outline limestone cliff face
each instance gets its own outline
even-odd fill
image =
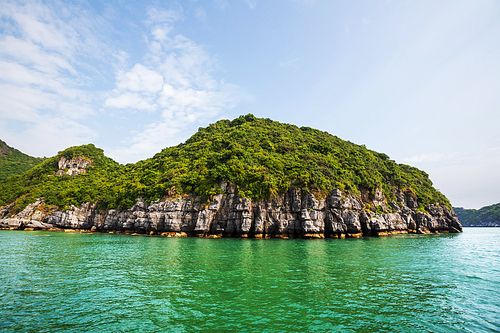
[[[87,203],[62,211],[44,212],[44,204],[42,200],[37,201],[15,216],[8,218],[10,206],[0,207],[0,227],[16,229],[47,229],[51,228],[130,232],[152,234],[218,237],[249,237],[262,238],[277,237],[284,238],[299,237],[306,238],[379,236],[398,233],[461,232],[462,227],[454,212],[445,208],[430,205],[426,208],[429,213],[417,212],[413,206],[413,198],[400,195],[397,202],[387,204],[378,193],[371,203],[376,201],[384,212],[376,213],[365,209],[366,202],[360,197],[344,194],[339,190],[335,190],[327,197],[323,199],[316,198],[313,194],[303,193],[298,189],[291,189],[285,193],[274,198],[254,202],[235,193],[235,186],[224,186],[224,194],[217,195],[208,203],[204,202],[198,197],[181,197],[147,203],[140,199],[129,210],[99,210],[96,204]]]
[[[74,176],[82,173],[86,173],[86,169],[88,166],[92,166],[92,161],[86,158],[79,156],[75,157],[71,159],[67,159],[66,157],[62,156],[58,163],[59,170],[55,174],[60,176],[66,174],[72,176]]]

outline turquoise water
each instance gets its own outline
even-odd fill
[[[500,332],[500,228],[471,228],[460,234],[425,235],[404,235],[379,238],[315,240],[278,240],[167,238],[102,234],[93,235],[42,232],[0,231],[0,331],[45,332],[103,332],[194,332],[198,331],[281,332],[291,331],[332,332]]]

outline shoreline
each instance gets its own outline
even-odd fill
[[[338,239],[377,238],[398,235],[435,235],[453,233],[460,233],[458,232],[450,232],[449,230],[417,232],[416,230],[396,230],[374,234],[346,234],[334,235],[314,234],[301,236],[295,235],[272,235],[268,234],[246,235],[223,235],[189,234],[185,232],[155,232],[143,233],[127,230],[111,230],[107,231],[103,230],[79,229],[47,228],[49,229],[35,228],[18,228],[12,227],[8,228],[2,227],[0,231],[29,231],[57,233],[62,233],[97,234],[110,234],[134,236],[143,236],[167,238],[198,238],[217,239],[221,238],[246,239]]]

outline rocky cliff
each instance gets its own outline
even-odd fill
[[[74,176],[82,173],[86,173],[86,169],[88,166],[92,166],[92,160],[79,156],[69,159],[64,156],[62,156],[58,163],[59,170],[55,174],[59,176],[66,174],[72,176]]]
[[[202,202],[200,197],[186,196],[154,201],[148,204],[140,198],[134,206],[126,210],[99,210],[96,204],[86,203],[68,210],[49,211],[42,200],[38,200],[16,215],[9,217],[9,211],[13,205],[0,208],[0,227],[12,229],[79,229],[96,231],[134,233],[170,236],[197,236],[215,238],[222,237],[287,238],[337,238],[371,236],[380,236],[401,233],[462,232],[462,227],[454,212],[441,206],[431,205],[427,207],[428,213],[416,211],[413,198],[402,193],[397,196],[397,202],[386,203],[381,196],[379,203],[382,212],[373,212],[366,208],[372,204],[365,199],[336,190],[325,198],[318,198],[311,194],[292,188],[283,194],[267,200],[253,201],[236,193],[235,186],[222,184],[223,193],[216,196],[209,202]]]

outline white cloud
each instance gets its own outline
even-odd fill
[[[38,152],[37,156],[52,156],[59,151],[74,145],[80,145],[83,143],[90,143],[98,137],[98,133],[77,121],[60,117],[54,118],[42,117],[35,122],[28,123],[24,124],[25,130],[22,138],[9,132],[3,133],[5,140],[9,145],[20,148],[23,151],[29,153],[32,151]],[[28,145],[25,147],[27,141]]]
[[[133,161],[151,156],[163,148],[174,143],[172,138],[192,123],[209,119],[232,107],[239,101],[251,97],[236,86],[215,79],[212,74],[216,68],[216,60],[205,51],[203,47],[181,34],[173,35],[172,23],[181,18],[180,10],[173,12],[163,12],[150,7],[148,12],[150,32],[145,39],[148,44],[148,51],[142,63],[138,63],[128,70],[119,70],[116,75],[116,88],[106,100],[104,106],[131,110],[136,109],[152,112],[149,124],[141,128],[136,126],[131,138],[126,141],[131,145],[110,150],[110,156],[121,161]]]
[[[142,23],[148,30],[143,34],[141,49],[126,52],[112,43],[111,38],[124,33],[100,16],[79,5],[49,0],[45,2],[20,2],[6,0],[0,8],[0,138],[30,154],[51,156],[70,145],[83,144],[108,136],[111,143],[103,145],[109,147],[106,153],[122,162],[134,162],[140,158],[147,158],[166,146],[177,143],[181,139],[176,136],[193,123],[207,120],[234,106],[236,102],[248,96],[237,87],[226,83],[215,75],[217,68],[217,60],[205,51],[204,47],[176,32],[175,25],[184,19],[183,8],[175,5],[168,10],[149,7]],[[141,36],[141,27],[131,23],[132,29]],[[117,147],[116,138],[122,138],[122,147]]]
[[[145,158],[144,152],[151,152],[155,153],[160,151],[158,147],[164,148],[166,142],[170,142],[176,138],[174,137],[181,132],[181,126],[173,126],[167,122],[161,122],[157,124],[153,123],[144,130],[133,137],[130,141],[128,146],[113,149],[109,155],[118,160],[130,162]],[[152,155],[146,155],[149,157]]]
[[[441,160],[446,156],[444,154],[438,153],[433,152],[433,153],[417,155],[407,158],[404,159],[405,162],[421,163],[422,162],[433,162]]]
[[[166,40],[168,34],[172,29],[171,27],[167,25],[162,25],[164,26],[157,25],[159,26],[155,26],[152,30],[152,34],[154,38],[154,39],[158,40],[162,42]]]
[[[162,10],[152,7],[147,10],[147,23],[150,24],[168,22],[172,23],[181,20],[183,17],[183,12],[181,6],[174,9],[168,10]]]
[[[195,9],[195,17],[199,19],[202,22],[206,22],[207,18],[207,15],[204,9],[200,7],[199,7]]]
[[[60,77],[56,74],[50,74],[41,72],[19,64],[15,62],[5,61],[0,59],[0,79],[13,85],[20,86],[36,86],[41,90],[46,92],[50,91],[66,98],[76,98],[78,95],[78,91],[68,87],[68,80],[64,78]]]
[[[248,0],[244,0],[244,1],[250,8],[251,9],[255,9],[257,4],[257,2],[256,1]]]
[[[66,54],[71,53],[74,46],[70,42],[69,37],[75,34],[74,28],[57,18],[52,11],[47,8],[40,3],[28,3],[22,8],[15,4],[11,3],[7,3],[7,5],[2,13],[10,18],[17,23],[18,28],[23,37],[27,37],[31,41],[36,44],[41,46],[45,49],[50,49],[62,54]],[[63,27],[66,29],[59,29]]]
[[[279,63],[279,67],[286,68],[298,69],[300,67],[297,65],[298,61],[302,58],[297,58],[295,59],[282,61]]]
[[[229,5],[229,2],[226,0],[214,0],[214,1],[216,5],[217,6],[221,9],[223,10],[224,9]]]
[[[153,103],[152,98],[143,96],[137,93],[125,92],[120,93],[117,89],[116,91],[115,89],[116,97],[108,97],[104,103],[104,106],[109,107],[113,107],[123,109],[136,109],[144,111],[154,111],[157,109],[157,105]]]
[[[31,66],[35,69],[45,73],[57,73],[63,71],[67,71],[72,74],[76,74],[76,70],[60,55],[53,52],[48,52],[40,46],[29,40],[24,40],[11,36],[5,36],[0,42],[0,54],[5,58],[11,58],[16,59],[19,63],[27,66]]]
[[[147,17],[146,23],[152,26],[151,30],[151,34],[155,40],[162,42],[166,41],[168,37],[167,37],[173,28],[171,25],[175,22],[181,20],[183,17],[182,8],[179,7],[175,9],[169,10],[159,10],[155,8],[150,7],[147,12]]]
[[[27,2],[23,3],[4,1],[0,9],[0,101],[0,135],[12,145],[34,155],[46,154],[48,156],[71,145],[87,143],[97,137],[96,132],[80,121],[95,113],[93,106],[94,93],[85,89],[83,85],[89,83],[89,79],[79,68],[84,62],[83,57],[92,57],[101,58],[106,45],[96,39],[96,31],[83,11],[78,8],[65,9],[66,5],[53,6],[39,2]],[[64,17],[64,12],[74,14]],[[87,70],[92,67],[85,63]]]
[[[140,91],[145,92],[154,93],[162,90],[163,82],[163,77],[155,71],[148,69],[144,66],[140,64],[137,64],[128,72],[119,71],[117,75],[117,88],[121,90],[128,90],[138,92]]]

